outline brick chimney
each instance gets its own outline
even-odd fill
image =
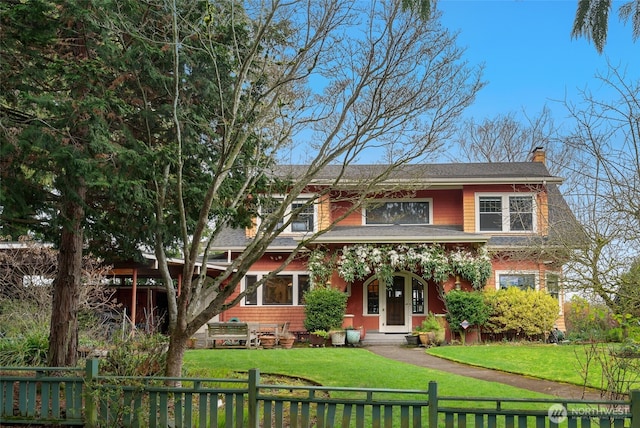
[[[544,148],[539,146],[535,148],[532,152],[532,162],[539,162],[545,164],[546,164],[546,154]]]

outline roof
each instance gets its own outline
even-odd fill
[[[385,181],[387,183],[436,186],[454,186],[488,184],[547,184],[549,192],[550,219],[565,217],[564,211],[570,211],[557,187],[564,179],[550,174],[544,163],[539,162],[410,164],[394,170]],[[316,237],[313,243],[471,243],[486,243],[490,246],[501,247],[520,246],[530,244],[531,237],[519,236],[490,236],[483,234],[464,232],[460,226],[406,225],[401,226],[379,225],[335,226],[330,230]],[[323,168],[313,177],[312,184],[333,185],[339,176],[339,184],[352,185],[381,175],[389,165],[330,165]],[[252,238],[247,237],[244,229],[234,229],[226,228],[216,239],[214,245],[215,250],[240,251],[244,250]],[[307,165],[278,165],[273,167],[271,174],[275,176],[294,180],[307,174],[311,167]],[[299,242],[307,237],[303,235],[280,235],[269,246],[269,251],[289,251],[298,246]],[[561,211],[560,215],[554,211]]]
[[[407,183],[441,185],[483,184],[519,184],[562,183],[563,179],[550,174],[544,163],[540,162],[512,162],[504,163],[457,163],[435,164],[411,164],[396,168],[385,181],[389,183]],[[347,185],[380,176],[390,165],[374,164],[370,165],[330,165],[323,168],[313,177],[312,184],[327,184],[332,183],[340,176],[340,183]],[[274,167],[271,173],[277,177],[294,179],[304,176],[310,169],[310,165],[280,165]]]

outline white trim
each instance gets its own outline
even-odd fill
[[[562,285],[563,279],[561,272],[553,271],[545,271],[545,291],[549,294],[548,287],[547,289],[548,282],[548,278],[551,274],[557,277],[558,285],[558,299],[557,297],[559,307],[559,311],[560,315],[563,315],[564,289]]]
[[[279,236],[302,236],[311,233],[317,233],[319,230],[318,198],[316,194],[310,193],[300,193],[287,207],[284,216],[286,217],[290,215],[291,211],[291,205],[298,202],[306,203],[313,200],[313,230],[309,231],[297,231],[295,232],[291,230],[292,222],[281,232]],[[270,196],[277,200],[281,200],[285,198],[285,195],[281,194],[275,194]],[[256,220],[257,222],[258,227],[262,221],[259,215]],[[261,213],[262,208],[260,207],[259,212]]]
[[[282,271],[275,276],[292,276],[292,304],[279,304],[267,305],[263,304],[263,284],[256,289],[256,304],[252,305],[246,304],[246,296],[241,300],[240,304],[242,307],[255,308],[262,307],[260,308],[273,307],[303,307],[304,305],[299,304],[301,297],[298,293],[299,289],[299,276],[303,275],[311,277],[309,271]],[[243,293],[246,289],[246,280],[247,276],[256,276],[258,281],[271,272],[268,271],[248,271],[240,282],[241,290]]]
[[[403,333],[412,331],[412,316],[423,316],[428,313],[428,282],[419,276],[410,272],[402,271],[394,273],[394,277],[397,276],[404,278],[404,309],[405,320],[403,325],[391,326],[386,326],[386,291],[385,287],[379,284],[378,307],[378,314],[372,314],[368,313],[368,287],[371,282],[378,279],[377,276],[373,275],[362,283],[363,290],[362,294],[363,304],[363,316],[374,317],[378,317],[378,330],[382,333]],[[414,278],[421,282],[423,286],[424,299],[423,303],[424,307],[424,312],[419,314],[413,314],[412,307],[412,281]]]
[[[433,225],[433,198],[382,198],[378,199],[371,199],[367,202],[383,204],[389,202],[427,202],[429,205],[428,211],[429,221],[428,223],[418,223],[396,224],[367,224],[366,219],[366,209],[367,211],[366,202],[362,207],[361,211],[362,219],[362,226],[395,226],[399,227],[404,226],[429,225]]]
[[[537,211],[538,212],[536,193],[532,192],[475,192],[475,226],[477,233],[496,234],[520,234],[518,235],[536,233],[538,229]],[[510,221],[509,198],[512,197],[523,197],[521,196],[531,197],[532,203],[532,230],[516,231],[510,230]],[[480,226],[480,206],[479,201],[481,197],[500,197],[501,199],[502,231],[481,230]]]
[[[539,272],[535,270],[495,270],[495,286],[497,290],[500,290],[500,275],[535,275],[534,290],[540,290],[540,283]]]

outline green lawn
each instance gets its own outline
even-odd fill
[[[287,350],[283,349],[263,350],[228,349],[203,349],[186,351],[184,365],[187,376],[202,377],[226,377],[230,372],[239,371],[243,372],[253,368],[259,368],[261,373],[280,374],[307,379],[325,386],[336,386],[403,389],[427,389],[429,381],[437,381],[439,394],[459,396],[512,397],[549,398],[545,395],[523,390],[498,383],[482,381],[441,372],[387,359],[374,354],[363,348],[296,348]]]
[[[587,352],[590,348],[589,345],[566,345],[522,344],[488,344],[486,345],[433,347],[428,349],[429,354],[472,365],[506,371],[556,381],[560,381],[580,385],[584,384],[582,368],[587,360]],[[589,386],[600,387],[601,369],[593,363],[589,369]]]

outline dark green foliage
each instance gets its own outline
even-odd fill
[[[447,311],[446,317],[452,332],[460,332],[465,331],[461,325],[462,321],[467,321],[470,326],[481,326],[485,324],[489,316],[490,309],[486,304],[482,293],[478,292],[469,292],[458,290],[453,290],[445,294],[445,300]]]
[[[9,367],[34,367],[46,366],[47,362],[47,352],[49,344],[47,338],[47,330],[31,331],[21,335],[9,337],[0,337],[0,366]]]
[[[304,325],[307,331],[312,332],[319,330],[328,331],[333,328],[339,328],[342,324],[346,309],[347,296],[344,292],[332,287],[323,287],[319,286],[307,291],[304,296],[305,300],[305,316]]]

